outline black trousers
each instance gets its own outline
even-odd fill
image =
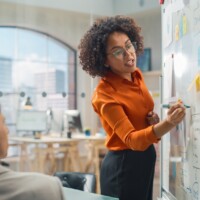
[[[147,150],[143,151],[124,150],[118,151],[109,151],[102,162],[100,178],[101,194],[119,198],[121,200],[152,200],[154,172],[156,157],[155,147],[152,144]]]

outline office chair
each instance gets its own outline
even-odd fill
[[[63,187],[71,188],[75,189],[89,192],[94,193],[96,192],[96,176],[94,174],[90,173],[72,172],[57,172],[53,175],[59,178],[61,180]]]

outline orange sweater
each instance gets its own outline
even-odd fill
[[[139,69],[137,69],[132,73],[133,83],[111,72],[104,78],[102,78],[95,91],[92,100],[92,104],[95,111],[99,116],[103,127],[107,134],[106,141],[106,145],[108,149],[113,150],[118,150],[131,149],[136,150],[143,151],[148,148],[152,144],[158,142],[159,139],[156,137],[153,131],[153,126],[149,126],[147,123],[146,118],[148,112],[153,110],[154,104],[150,94],[148,90],[145,85],[143,77]]]

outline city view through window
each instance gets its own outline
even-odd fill
[[[16,121],[19,111],[25,109],[26,100],[28,99],[32,110],[45,111],[51,109],[55,115],[62,115],[62,112],[66,109],[76,109],[76,88],[75,84],[76,64],[76,54],[75,50],[47,35],[30,30],[10,27],[0,27],[0,42],[1,46],[0,51],[0,102],[2,111],[6,118],[6,122],[11,130],[15,131]],[[60,122],[55,122],[54,125],[57,129],[61,128]]]

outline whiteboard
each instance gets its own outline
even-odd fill
[[[162,7],[162,72],[163,78],[162,91],[163,103],[169,103],[181,98],[183,102],[192,107],[186,109],[186,116],[183,121],[166,135],[162,138],[161,157],[161,181],[161,188],[163,199],[190,200],[200,200],[200,0],[167,0]],[[162,109],[162,118],[166,117],[167,109]]]
[[[17,112],[16,129],[18,131],[46,131],[47,129],[47,116],[45,111],[32,111],[26,110],[28,111],[23,110],[25,111],[19,111]]]

